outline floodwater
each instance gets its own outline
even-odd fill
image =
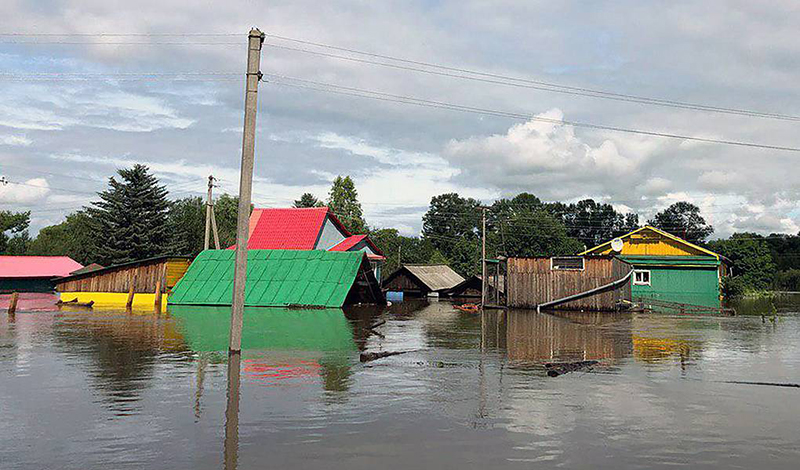
[[[199,469],[240,468],[328,469],[601,468],[797,468],[800,461],[800,388],[749,383],[800,384],[800,297],[746,307],[749,314],[735,317],[645,314],[538,313],[526,311],[489,311],[482,315],[456,312],[449,303],[400,303],[382,311],[248,310],[239,374],[228,375],[226,310],[172,307],[167,315],[100,311],[18,312],[14,319],[0,318],[0,469],[78,469],[101,468]],[[541,365],[547,361],[600,360],[595,369],[549,378]],[[411,351],[364,364],[358,361],[360,351]]]

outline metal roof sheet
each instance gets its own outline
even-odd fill
[[[403,267],[416,277],[433,291],[438,291],[451,288],[463,282],[464,278],[446,265],[404,265]]]
[[[66,256],[7,256],[0,256],[0,278],[50,278],[68,275],[71,272],[84,267],[77,262]]]
[[[247,278],[245,297],[245,306],[294,306],[341,307],[355,281],[365,255],[361,252],[332,252],[317,250],[248,250]],[[169,297],[169,304],[198,305],[231,305],[235,250],[206,250],[197,257],[181,280],[177,283]]]

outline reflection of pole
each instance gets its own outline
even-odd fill
[[[229,351],[240,351],[245,293],[248,235],[254,161],[254,153],[256,126],[257,98],[258,83],[261,75],[260,66],[261,48],[265,37],[262,32],[255,28],[250,31],[248,38],[248,49],[243,139],[237,223],[237,231],[230,334],[229,345]]]
[[[482,277],[481,305],[483,309],[486,304],[486,292],[487,278],[486,255],[486,210],[485,206],[482,210],[482,246],[481,255]]]
[[[241,353],[238,351],[229,351],[228,359],[227,390],[227,398],[224,449],[224,470],[236,470],[238,463],[239,425],[240,377],[240,365]]]
[[[195,417],[199,419],[201,415],[201,403],[204,387],[204,381],[205,373],[208,362],[208,360],[205,355],[201,353],[197,360],[196,392],[195,393],[195,404],[194,409],[195,413]]]

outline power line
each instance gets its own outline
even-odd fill
[[[800,121],[800,116],[761,112],[743,109],[719,107],[678,101],[644,97],[569,86],[474,71],[452,67],[443,66],[373,54],[358,52],[362,54],[380,57],[405,63],[419,64],[440,69],[454,71],[459,73],[444,72],[369,60],[281,45],[265,42],[265,46],[348,61],[375,65],[385,67],[480,82],[573,95],[611,100],[666,107],[771,119],[794,121]],[[466,73],[478,76],[464,75]]]
[[[476,107],[423,99],[410,96],[399,95],[303,79],[272,74],[263,74],[278,80],[271,82],[281,85],[345,95],[433,108],[454,110],[462,112],[525,120],[530,120],[555,124],[633,134],[726,145],[796,152],[800,152],[800,148],[748,142],[707,138],[662,132],[642,130],[590,123],[549,118],[527,114]],[[286,80],[299,83],[287,83],[280,80]]]

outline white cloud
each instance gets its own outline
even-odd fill
[[[8,204],[26,204],[35,203],[43,200],[49,194],[50,190],[48,182],[43,178],[36,178],[21,182],[16,182],[0,185],[0,202]]]
[[[24,135],[0,135],[0,145],[14,146],[18,146],[25,147],[30,146],[33,142],[32,140]]]

